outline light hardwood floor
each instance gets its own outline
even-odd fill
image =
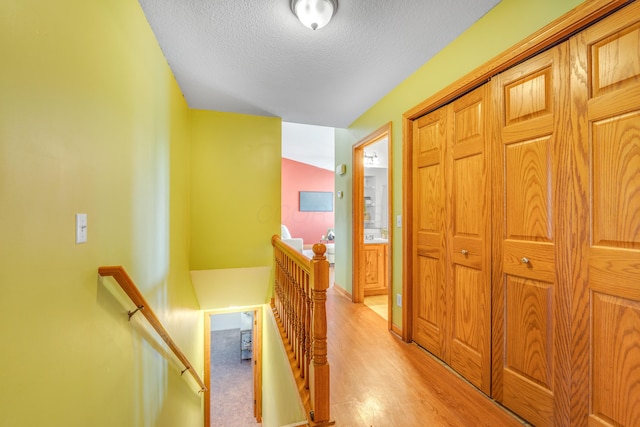
[[[408,345],[387,331],[386,321],[363,304],[354,304],[331,287],[327,293],[328,338],[328,355],[331,368],[331,415],[337,426],[378,426],[382,427],[443,426],[485,426],[489,427],[506,426],[520,427],[524,424],[413,343]]]
[[[388,295],[377,295],[375,296],[368,296],[364,298],[364,304],[379,315],[385,320],[389,319],[388,318]]]

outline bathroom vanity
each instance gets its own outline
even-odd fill
[[[387,239],[376,238],[378,239],[365,240],[364,250],[365,268],[364,296],[380,295],[388,293],[387,267],[388,247]]]

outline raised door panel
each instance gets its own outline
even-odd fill
[[[593,121],[591,136],[592,140],[593,220],[593,244],[597,246],[619,247],[633,249],[640,249],[640,194],[640,148],[638,144],[640,136],[640,110]]]
[[[413,254],[414,276],[412,303],[413,307],[412,336],[414,341],[435,355],[443,359],[447,359],[445,337],[446,323],[444,256],[445,251],[444,204],[444,158],[446,147],[446,115],[444,110],[438,110],[413,122],[414,148],[413,174],[414,178],[414,212],[412,213],[415,245]]]
[[[637,15],[633,16],[638,6],[628,8],[622,13],[616,15],[608,20],[607,23],[594,26],[587,30],[591,68],[589,81],[591,86],[591,93],[593,98],[599,98],[609,93],[622,90],[634,90],[640,81],[640,62],[637,57],[640,50],[640,25],[637,21]]]
[[[640,135],[640,4],[635,3],[588,29],[574,40],[572,53],[576,63],[586,64],[587,78],[580,99],[586,99],[586,127],[583,145],[588,153],[590,192],[588,196],[590,214],[587,257],[590,323],[589,380],[589,426],[640,426]]]
[[[455,265],[452,281],[452,288],[453,300],[451,304],[453,308],[450,366],[481,390],[486,385],[485,393],[489,392],[490,382],[483,376],[489,356],[484,344],[487,337],[483,330],[488,326],[488,320],[485,313],[491,309],[484,302],[484,289],[486,281],[482,276],[482,271],[461,265]]]
[[[551,134],[538,138],[516,141],[508,144],[504,147],[506,184],[505,189],[506,208],[505,213],[506,238],[510,240],[531,241],[545,241],[550,242],[552,238],[551,181],[551,147],[552,139]]]
[[[444,358],[445,352],[444,328],[445,312],[445,298],[442,273],[443,269],[438,259],[425,256],[418,257],[417,274],[416,278],[419,285],[414,288],[414,323],[413,338],[415,342],[440,358]]]
[[[452,127],[449,153],[447,157],[448,188],[447,216],[448,232],[448,291],[447,312],[451,322],[450,345],[450,365],[473,384],[489,395],[491,384],[491,348],[490,233],[490,211],[491,191],[488,178],[488,146],[486,134],[486,111],[489,85],[485,85],[455,101],[449,107]]]
[[[569,289],[569,284],[559,281],[557,265],[568,247],[566,242],[558,242],[564,196],[559,171],[560,160],[570,140],[561,137],[559,115],[566,101],[562,85],[567,81],[566,60],[567,45],[563,44],[503,73],[496,78],[494,95],[499,126],[495,151],[495,187],[497,192],[494,207],[494,240],[493,339],[493,397],[537,426],[550,426],[557,422],[556,398],[557,378],[564,378],[557,364],[557,342],[567,342],[569,334],[566,323],[558,321],[567,314],[559,311],[562,286]]]
[[[373,245],[369,244],[365,246],[364,252],[365,260],[365,291],[369,288],[374,288],[378,287],[380,282],[379,267],[380,262],[379,255],[378,245]]]
[[[640,394],[638,388],[640,361],[640,302],[632,298],[616,296],[610,292],[600,292],[592,288],[592,368],[592,400],[591,425],[600,426],[640,426]]]
[[[364,252],[365,256],[365,285],[364,294],[365,296],[382,295],[387,293],[387,262],[386,249],[387,245],[383,244],[365,244],[365,248]]]

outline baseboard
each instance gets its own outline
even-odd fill
[[[401,340],[402,338],[402,330],[394,324],[392,322],[391,327],[391,332],[395,333]]]
[[[333,286],[334,290],[340,295],[346,298],[350,301],[352,301],[352,295],[337,283],[335,282],[334,281]]]

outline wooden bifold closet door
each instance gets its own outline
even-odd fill
[[[495,77],[496,123],[500,123],[495,136],[500,148],[495,149],[494,259],[493,320],[493,397],[537,426],[640,426],[640,4],[635,3],[582,31],[565,42]]]
[[[414,121],[413,126],[414,139],[413,143],[414,211],[412,215],[414,235],[413,262],[413,271],[414,282],[412,299],[413,307],[412,336],[414,341],[439,358],[448,361],[448,347],[446,343],[447,325],[445,270],[446,233],[445,224],[445,186],[444,165],[448,134],[447,129],[447,111],[443,108]]]
[[[529,59],[493,76],[490,82],[413,121],[411,148],[411,265],[412,269],[411,334],[413,340],[456,370],[478,388],[535,426],[640,427],[640,1],[633,2]]]
[[[565,115],[569,105],[568,82],[568,47],[566,43],[547,51],[495,77],[494,98],[501,107],[494,119],[496,125],[495,171],[493,179],[495,191],[493,258],[494,287],[493,292],[493,397],[537,426],[554,426],[556,391],[568,375],[566,362],[555,355],[569,342],[570,330],[566,302],[571,285],[565,259],[570,250],[567,236],[565,202],[570,200],[569,171],[561,162],[572,145]]]
[[[490,332],[491,319],[490,264],[490,222],[491,194],[487,176],[489,168],[488,143],[486,124],[488,84],[414,122],[414,166],[415,210],[413,214],[416,246],[413,256],[415,269],[413,336],[414,341],[444,361],[485,393],[489,394],[491,385]]]
[[[573,118],[579,140],[582,179],[584,192],[581,205],[589,210],[585,216],[582,270],[586,281],[584,312],[589,319],[574,341],[584,347],[589,363],[583,370],[590,380],[584,384],[589,389],[588,418],[589,426],[640,426],[640,4],[636,2],[584,31],[571,40],[572,68],[575,72],[571,83],[574,97]]]

